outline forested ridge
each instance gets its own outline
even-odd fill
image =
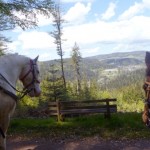
[[[101,55],[90,57],[83,58],[81,64],[80,62],[81,70],[80,70],[83,76],[84,73],[88,79],[92,79],[101,80],[103,77],[103,75],[112,74],[119,72],[119,74],[120,76],[120,73],[131,72],[135,70],[143,68],[145,64],[144,63],[145,51],[137,51],[133,52],[129,52],[115,53],[103,55]],[[52,61],[48,61],[40,62],[41,75],[42,79],[47,73],[50,68],[50,65],[55,64],[53,65],[58,66],[59,64],[59,60],[50,60]],[[73,68],[71,60],[71,58],[66,58],[68,59],[64,59],[65,75],[67,80],[72,80],[73,76]]]
[[[39,62],[40,67],[42,95],[38,98],[31,98],[27,96],[21,101],[17,107],[16,116],[27,116],[25,115],[34,116],[38,116],[42,117],[44,116],[48,116],[48,105],[49,101],[64,100],[91,100],[105,98],[117,98],[117,103],[118,111],[125,112],[132,111],[139,112],[143,111],[144,97],[144,92],[142,88],[144,82],[145,76],[145,66],[144,62],[145,56],[145,51],[137,52],[136,50],[135,52],[119,53],[104,55],[95,56],[86,58],[82,58],[80,65],[80,69],[81,77],[80,81],[81,87],[80,92],[78,91],[78,87],[75,73],[71,58],[64,59],[64,68],[66,80],[66,89],[64,89],[62,81],[60,68],[59,64],[59,60],[54,60],[42,62]]]

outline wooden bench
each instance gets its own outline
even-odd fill
[[[68,116],[81,115],[85,114],[102,113],[106,118],[110,118],[111,114],[117,112],[117,108],[116,101],[118,100],[114,99],[100,99],[102,100],[97,100],[79,101],[62,101],[50,102],[49,105],[49,109],[50,113],[48,114],[52,115],[57,116],[58,121],[63,121],[64,119],[64,117]]]

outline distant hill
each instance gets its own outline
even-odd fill
[[[122,52],[109,54],[93,56],[91,57],[87,57],[82,59],[81,67],[81,71],[82,77],[89,79],[94,79],[100,82],[103,82],[106,78],[110,80],[116,78],[119,74],[123,74],[129,72],[136,71],[134,70],[139,70],[145,67],[144,61],[145,57],[145,51],[135,51],[133,52]],[[64,65],[65,75],[67,80],[71,80],[74,79],[74,74],[73,67],[71,61],[71,59],[64,59]],[[48,70],[50,70],[50,65],[52,64],[56,64],[54,65],[59,66],[59,60],[53,61],[55,60],[50,60],[52,61],[40,62],[41,74],[43,79],[48,73]]]
[[[108,54],[98,55],[97,56],[87,57],[88,58],[101,60],[113,58],[113,59],[117,58],[115,59],[120,58],[136,58],[142,60],[140,59],[144,60],[145,55],[145,51],[134,51],[132,52],[120,52]]]

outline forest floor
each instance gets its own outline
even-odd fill
[[[120,140],[112,139],[103,139],[99,137],[95,136],[96,137],[92,137],[77,139],[66,139],[56,140],[40,138],[34,139],[23,139],[20,137],[9,137],[7,140],[7,150],[150,150],[150,140],[148,139],[118,139]]]

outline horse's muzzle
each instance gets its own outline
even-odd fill
[[[36,97],[40,96],[41,92],[41,89],[38,87],[34,88],[27,94],[31,97]]]

